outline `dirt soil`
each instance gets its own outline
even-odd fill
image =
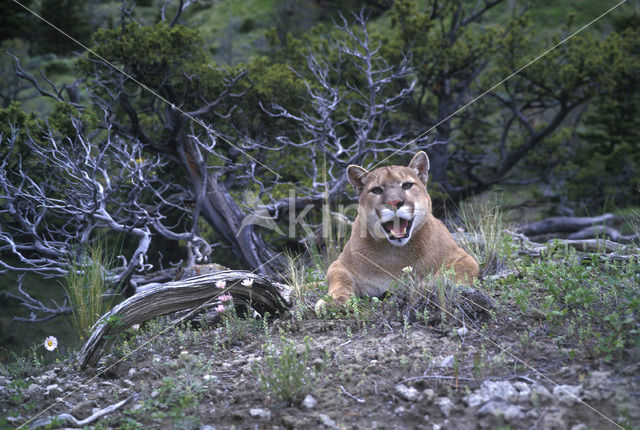
[[[509,312],[496,312],[493,317],[462,327],[455,321],[445,321],[434,327],[420,321],[408,322],[396,314],[369,320],[365,317],[344,316],[332,319],[319,319],[311,311],[301,316],[287,315],[264,326],[259,321],[234,331],[221,327],[190,330],[184,327],[160,334],[164,323],[155,321],[154,327],[139,330],[101,361],[99,370],[117,363],[99,377],[77,371],[72,360],[48,366],[28,378],[23,391],[18,392],[10,377],[0,376],[0,412],[14,428],[52,404],[38,419],[70,411],[78,420],[136,393],[127,405],[93,423],[100,428],[248,428],[299,429],[310,428],[461,429],[494,428],[533,429],[640,428],[640,362],[637,351],[610,363],[571,355],[546,332],[544,321],[530,317],[512,319]],[[291,405],[278,400],[261,389],[259,373],[265,369],[265,355],[271,350],[275,357],[283,344],[282,336],[293,341],[302,357],[306,338],[310,347],[305,373],[314,382]],[[26,412],[24,404],[37,405]],[[524,332],[532,334],[524,340]]]

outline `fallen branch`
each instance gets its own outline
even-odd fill
[[[340,386],[341,390],[344,395],[359,403],[365,403],[365,400],[357,397],[350,393],[341,385]]]
[[[527,236],[532,237],[552,233],[574,233],[589,227],[604,225],[609,226],[619,224],[623,221],[623,218],[610,214],[605,214],[597,217],[552,217],[539,221],[525,224],[520,227],[520,231]]]
[[[231,294],[236,305],[250,307],[263,316],[267,313],[274,315],[287,310],[291,305],[288,295],[289,291],[281,284],[275,283],[267,277],[244,271],[236,271],[226,270],[158,285],[153,288],[142,291],[124,301],[100,318],[94,327],[92,334],[78,354],[78,363],[81,369],[95,366],[107,346],[122,332],[135,324],[139,324],[156,317],[187,309],[195,309],[213,301],[221,294]],[[226,281],[225,289],[216,288],[216,281]],[[241,285],[246,278],[254,281],[251,286]]]
[[[132,394],[123,400],[98,411],[89,417],[83,420],[77,420],[75,417],[68,413],[63,413],[56,416],[42,419],[35,421],[30,427],[31,429],[43,427],[53,424],[57,427],[64,425],[79,428],[89,425],[106,415],[117,410],[122,407],[135,397],[137,394]]]

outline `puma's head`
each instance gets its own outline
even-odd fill
[[[370,172],[359,166],[351,165],[347,168],[348,179],[359,195],[359,213],[366,225],[366,232],[376,240],[388,240],[393,246],[405,246],[411,238],[413,232],[418,230],[424,224],[427,214],[431,213],[431,200],[427,192],[427,174],[429,167],[429,161],[425,152],[420,151],[413,158],[408,166],[390,166],[378,168]]]

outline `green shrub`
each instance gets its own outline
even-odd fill
[[[271,344],[266,347],[263,364],[258,371],[258,375],[262,389],[271,399],[288,404],[296,404],[301,402],[308,393],[312,390],[315,383],[316,375],[309,367],[310,344],[312,340],[305,336],[302,352],[298,351],[294,342],[282,337],[282,347],[278,354],[274,351],[275,347]]]

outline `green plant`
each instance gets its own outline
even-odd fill
[[[257,371],[261,388],[271,399],[288,404],[298,404],[312,390],[316,379],[316,372],[309,367],[310,345],[312,339],[305,337],[301,352],[294,342],[282,337],[282,345],[278,354],[275,350],[275,346],[271,344],[266,346],[263,364]]]
[[[261,320],[255,318],[247,313],[240,316],[232,301],[230,301],[225,303],[225,309],[222,316],[222,322],[225,334],[227,335],[227,342],[231,344],[238,342],[242,342],[260,333],[263,329],[263,324]]]
[[[0,363],[0,374],[6,374],[12,377],[23,377],[31,375],[37,371],[42,365],[43,360],[41,355],[37,351],[43,344],[37,343],[25,350],[21,353],[17,353],[13,351],[8,352],[12,359],[10,363],[6,364]]]
[[[626,261],[614,261],[602,258],[597,254],[587,259],[575,251],[556,246],[536,261],[519,264],[519,269],[523,275],[520,279],[507,279],[503,284],[505,300],[513,300],[523,313],[541,315],[546,321],[550,335],[570,351],[579,345],[591,358],[601,357],[608,361],[626,352],[631,347],[640,345],[640,329],[636,323],[640,315],[640,283],[638,279],[640,260],[632,258]]]
[[[110,254],[105,251],[103,243],[99,240],[85,250],[80,250],[78,259],[70,262],[68,273],[65,278],[63,285],[73,311],[71,320],[75,331],[81,340],[85,339],[93,326],[98,320],[103,315],[112,307],[114,296],[108,293],[108,289],[117,287],[109,283],[105,277],[105,272],[114,266],[115,260],[115,253]]]

